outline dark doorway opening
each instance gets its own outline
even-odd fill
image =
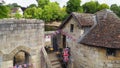
[[[54,51],[58,51],[58,47],[57,36],[54,36],[53,39],[53,47]]]
[[[16,53],[13,59],[13,66],[16,66],[17,64],[17,66],[25,64],[29,64],[29,60],[30,54],[24,51],[18,51],[20,52]]]
[[[66,37],[67,36],[63,35],[63,48],[67,47],[66,46]]]

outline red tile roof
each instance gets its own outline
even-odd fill
[[[120,48],[120,19],[112,12],[105,10],[103,10],[96,13],[96,15],[97,24],[81,41],[80,42],[80,43],[92,46],[96,46],[110,48]]]

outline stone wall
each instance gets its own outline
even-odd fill
[[[71,57],[72,61],[70,65],[71,68],[71,64],[73,68],[75,68],[76,68],[76,62],[74,62],[75,59],[73,58],[75,58],[73,53],[75,53],[73,52],[77,50],[75,48],[76,46],[75,45],[77,44],[78,40],[85,32],[84,33],[84,28],[83,28],[77,25],[80,24],[76,21],[77,20],[72,17],[65,25],[62,29],[62,31],[69,35],[69,36],[73,36],[71,37],[74,38],[72,39],[69,38],[69,37],[66,36],[66,37],[66,47],[70,47],[71,53]],[[64,42],[65,42],[65,41],[64,41],[63,40],[63,36],[61,34],[61,39],[59,39],[58,44],[59,42],[59,47],[62,48],[65,46],[64,44],[63,46],[63,43]],[[74,25],[73,32],[70,32],[70,25],[73,24]],[[74,41],[72,40],[75,39],[77,40]],[[75,66],[75,67],[74,67],[74,66]]]
[[[79,23],[72,17],[65,26],[62,30],[66,33],[72,36],[73,38],[78,39],[79,39],[84,32],[84,28],[78,26],[80,25],[78,25]],[[73,32],[70,32],[70,25],[73,24],[74,26]]]
[[[73,18],[71,18],[68,22],[62,29],[62,31],[69,35],[70,36],[71,36],[75,39],[79,39],[84,32],[84,29],[79,27],[78,24],[78,22]],[[66,44],[69,45],[73,45],[73,43],[74,41],[67,37],[66,38]],[[63,41],[63,36],[61,36],[61,40],[60,38],[58,42],[59,42],[59,47],[61,48],[65,45],[61,44],[63,43],[62,39]],[[70,25],[73,24],[74,26],[73,32],[70,32]],[[78,42],[77,40],[76,42]]]
[[[12,67],[13,65],[13,58],[17,52],[18,53],[19,51],[23,51],[30,54],[30,59],[29,63],[35,63],[36,67],[36,68],[40,68],[40,51],[42,47],[44,44],[44,22],[40,20],[30,19],[19,19],[21,20],[13,19],[2,19],[4,20],[0,20],[0,44],[1,42],[0,47],[0,52],[2,52],[2,53],[0,57],[2,57],[2,63],[1,61],[2,65],[1,68],[5,68]]]
[[[95,47],[87,46],[88,45],[76,44],[78,45],[70,46],[72,51],[71,52],[71,56],[73,57],[74,61],[73,60],[74,65],[74,68],[119,68],[120,66],[120,54],[119,56],[120,50],[117,50],[116,56],[107,56],[106,53],[106,48]]]
[[[78,28],[78,24],[77,21],[73,18],[71,18],[62,30],[63,31],[67,33],[67,34],[71,36],[75,39],[77,40],[75,41],[71,40],[68,38],[66,38],[66,43],[67,45],[65,46],[69,47],[70,47],[71,52],[70,50],[71,55],[70,57],[71,61],[70,66],[73,65],[73,68],[120,68],[120,50],[117,50],[116,52],[116,56],[107,56],[106,53],[106,48],[94,47],[86,45],[80,44],[78,43],[78,39],[85,33],[84,30],[86,29],[79,27]],[[74,24],[74,28],[73,32],[70,32],[70,24]],[[63,46],[62,43],[65,41],[62,41],[62,36],[61,38],[61,43],[60,45]]]

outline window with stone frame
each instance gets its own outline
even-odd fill
[[[70,32],[73,32],[74,28],[74,25],[72,24],[70,24]]]
[[[108,48],[107,47],[106,52],[107,56],[116,56],[116,49]]]

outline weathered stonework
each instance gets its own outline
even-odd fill
[[[63,41],[63,35],[60,40],[61,42],[61,44],[59,46],[63,48],[62,46],[65,46],[70,48],[70,64],[67,65],[70,66],[72,65],[72,68],[120,68],[120,49],[119,45],[114,44],[116,43],[119,44],[119,25],[119,18],[113,13],[107,10],[107,12],[103,10],[103,12],[99,12],[98,11],[99,15],[94,16],[94,25],[88,28],[90,31],[88,30],[86,34],[86,26],[84,27],[78,27],[78,23],[75,18],[71,17],[63,24],[61,30],[67,34],[68,35],[72,36],[72,38],[76,39],[76,41],[70,40],[70,39],[66,37],[65,41]],[[74,25],[73,32],[70,32],[70,25],[72,24]],[[108,51],[113,54],[108,55],[107,50],[107,49],[115,50],[115,52],[110,50]],[[86,43],[83,43],[79,40],[83,40],[85,37],[87,41],[84,42]],[[115,25],[115,26],[109,29],[106,26],[111,26]],[[89,33],[94,29],[95,31],[93,33]],[[63,45],[63,42],[67,43],[65,44],[67,45]],[[88,40],[88,36],[85,35],[90,35]],[[103,28],[103,33],[99,31],[102,31]],[[112,30],[112,31],[110,34],[109,32]],[[106,40],[110,40],[111,41],[106,41]],[[84,21],[81,23],[85,23]],[[100,26],[99,28],[97,27]],[[99,39],[102,38],[101,40]],[[108,13],[108,17],[107,15]],[[105,21],[106,19],[106,23]],[[104,24],[105,26],[103,26]],[[116,35],[117,33],[118,35]],[[116,40],[117,38],[117,42]],[[99,24],[100,23],[102,24]],[[98,28],[95,28],[96,27]],[[97,37],[99,38],[96,38]],[[91,42],[92,41],[94,42]],[[97,43],[94,43],[95,42]],[[93,44],[90,44],[91,43]],[[109,44],[106,44],[107,43]]]
[[[73,39],[71,39],[70,38],[66,36],[66,44],[67,45],[63,45],[63,44],[64,41],[63,40],[63,36],[62,35],[60,40],[59,38],[59,43],[61,40],[61,44],[60,42],[59,47],[61,48],[65,47],[63,46],[70,47],[71,52],[70,50],[71,56],[71,61],[70,59],[71,62],[69,66],[71,67],[71,64],[73,68],[82,68],[84,67],[80,66],[80,63],[84,63],[84,62],[79,61],[81,62],[79,62],[78,62],[80,57],[79,58],[79,54],[80,54],[78,50],[80,49],[75,45],[78,45],[78,40],[77,39],[79,39],[85,32],[85,28],[86,30],[85,26],[84,28],[78,26],[78,24],[76,20],[77,19],[71,18],[65,26],[66,27],[63,27],[62,31],[66,33],[70,36],[72,36]],[[73,24],[74,26],[73,32],[70,32],[70,25]],[[77,40],[74,41],[72,40],[75,39]],[[88,64],[84,65],[86,66]],[[91,27],[86,27],[89,28]],[[85,68],[86,68],[87,67],[85,67]]]
[[[74,40],[73,42],[73,40],[74,39],[76,39],[75,43],[76,42],[77,43],[78,42],[77,40],[78,39],[85,33],[84,30],[86,29],[81,27],[81,29],[78,25],[77,21],[73,18],[71,18],[65,26],[66,27],[63,27],[62,31],[69,35],[70,36],[74,37],[73,38],[73,39],[69,39],[71,38],[68,38],[66,35],[66,43],[67,45],[66,46],[70,45],[68,44],[73,45]],[[62,48],[63,48],[63,43],[62,45],[63,41],[62,42],[63,38],[62,36],[61,39],[59,39],[58,43],[59,41],[59,47]],[[70,25],[73,24],[74,26],[73,32],[70,32]],[[61,41],[61,42],[60,43],[60,41]]]
[[[70,45],[69,48],[70,46],[72,51],[71,52],[72,57],[74,57],[74,62],[73,60],[74,64],[74,68],[119,68],[120,67],[119,63],[120,65],[120,54],[119,56],[120,50],[117,50],[116,56],[107,56],[106,53],[106,48],[102,48],[92,47],[85,45],[79,44],[77,44],[73,46]]]
[[[29,59],[29,63],[34,63],[36,66],[36,68],[40,68],[40,51],[44,44],[44,22],[40,20],[30,19],[32,20],[26,19],[19,19],[21,20],[13,19],[2,19],[4,20],[0,20],[0,44],[1,42],[0,47],[0,57],[3,57],[1,58],[2,60],[0,62],[0,68],[6,68],[13,67],[13,58],[15,55],[17,53],[21,51],[28,53],[30,55]]]

